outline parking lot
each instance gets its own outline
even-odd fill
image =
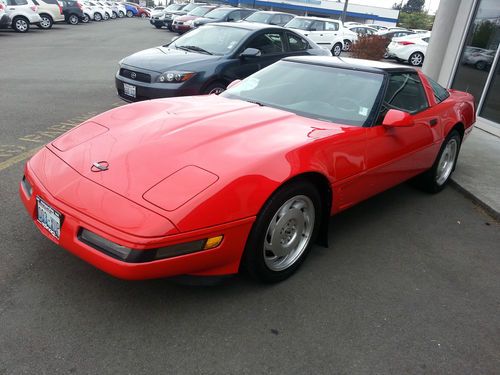
[[[116,95],[114,76],[120,59],[141,49],[167,43],[175,34],[153,28],[146,20],[126,19],[75,26],[56,25],[50,33],[36,29],[25,35],[0,30],[0,213],[0,374],[138,374],[142,373],[209,374],[495,374],[500,367],[500,278],[500,224],[451,187],[436,195],[427,195],[407,184],[394,188],[331,219],[329,248],[315,247],[297,275],[277,285],[260,285],[237,275],[212,285],[207,281],[165,280],[128,282],[112,278],[66,252],[41,235],[27,215],[16,193],[25,160],[44,144],[90,116],[124,104]]]

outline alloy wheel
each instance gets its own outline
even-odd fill
[[[458,148],[458,144],[457,139],[451,138],[446,145],[442,153],[437,167],[436,174],[436,183],[439,185],[443,185],[448,179],[452,172],[454,168],[457,156]]]
[[[29,26],[26,20],[21,18],[22,19],[17,19],[15,23],[15,27],[16,31],[21,32],[25,32],[28,30]]]
[[[286,269],[293,265],[301,256],[307,247],[309,243],[313,233],[315,221],[315,208],[313,203],[310,198],[304,195],[297,195],[286,201],[277,211],[269,223],[263,245],[263,254],[265,263],[268,268],[273,271],[281,271]]]

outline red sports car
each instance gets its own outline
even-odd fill
[[[437,192],[444,187],[455,167],[461,144],[472,129],[475,118],[474,98],[468,93],[445,89],[412,68],[371,61],[325,57],[294,57],[285,59],[233,84],[221,95],[160,99],[123,106],[94,117],[44,147],[27,163],[20,187],[20,196],[35,224],[46,237],[102,270],[123,279],[147,279],[185,274],[198,275],[219,275],[236,273],[243,268],[259,281],[272,282],[283,280],[298,268],[315,242],[326,243],[329,216],[415,176],[429,192]]]

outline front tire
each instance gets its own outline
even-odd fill
[[[336,43],[333,47],[331,51],[332,55],[335,56],[339,56],[341,53],[343,48],[341,43]]]
[[[41,14],[40,16],[42,20],[41,21],[38,26],[40,28],[46,30],[51,29],[53,25],[53,22],[52,17],[46,14]]]
[[[119,11],[119,18],[123,18],[125,15],[126,14],[122,11]]]
[[[461,143],[461,136],[456,130],[452,130],[446,138],[442,145],[437,157],[432,167],[417,178],[417,182],[422,189],[430,193],[437,193],[444,189],[450,178],[456,166]]]
[[[113,19],[115,19],[119,16],[115,13],[117,12],[113,12],[111,18]]]
[[[106,12],[105,11],[103,18],[105,21],[109,20],[110,17],[108,13]]]
[[[21,33],[25,33],[29,31],[30,25],[29,20],[24,17],[22,17],[18,16],[13,19],[12,24],[11,26],[14,31]]]
[[[218,95],[226,90],[227,86],[224,83],[220,82],[215,82],[208,86],[203,90],[202,94],[208,95],[213,94]]]
[[[102,20],[102,16],[101,14],[96,12],[94,15],[94,20],[98,22]]]
[[[291,276],[303,262],[315,241],[320,226],[321,210],[321,198],[316,187],[307,181],[301,180],[284,186],[277,190],[265,204],[257,218],[248,237],[242,261],[242,266],[252,278],[262,282],[271,283],[280,282]]]
[[[126,16],[129,18],[133,17],[133,12],[130,10],[129,9],[126,13]]]
[[[82,23],[89,23],[90,19],[89,15],[85,13],[84,14],[84,15],[82,19]]]
[[[413,66],[420,66],[422,65],[424,61],[424,57],[423,53],[419,52],[413,52],[415,53],[411,54],[408,60],[409,64]]]

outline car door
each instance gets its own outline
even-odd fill
[[[386,91],[379,117],[375,125],[367,129],[366,152],[366,173],[363,184],[369,188],[371,193],[375,194],[399,183],[431,167],[439,149],[441,139],[439,121],[429,105],[429,100],[420,78],[416,72],[389,73]],[[413,125],[408,127],[386,127],[381,124],[385,113],[390,109],[397,109],[409,113],[413,121]]]
[[[331,44],[327,33],[325,33],[325,22],[321,21],[315,20],[311,25],[308,32],[303,34],[309,37],[317,44],[321,47],[325,48],[329,48]]]
[[[283,32],[280,30],[267,30],[269,31],[260,32],[253,36],[245,43],[239,49],[234,60],[226,69],[224,75],[226,80],[231,81],[235,79],[243,79],[263,68],[276,62],[285,56],[285,45]],[[239,57],[237,56],[248,48],[252,48],[260,50],[261,56],[249,57]]]

